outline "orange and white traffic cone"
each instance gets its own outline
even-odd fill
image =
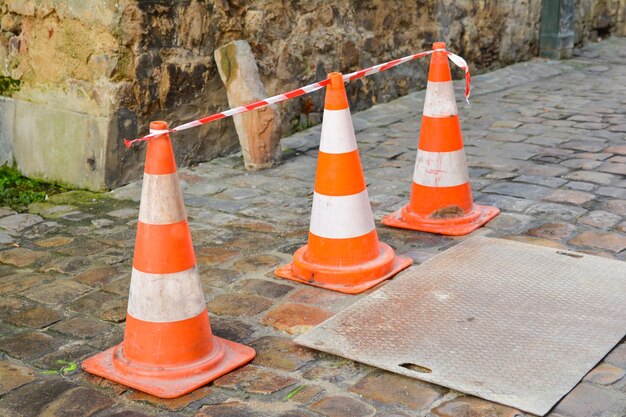
[[[330,73],[331,82],[326,88],[325,104],[308,241],[306,245],[295,252],[292,263],[281,267],[274,272],[277,276],[344,293],[360,293],[391,277],[411,264],[413,260],[395,255],[394,250],[386,244],[379,242],[361,165],[342,75],[338,73]]]
[[[213,336],[211,329],[202,287],[200,282],[172,147],[165,122],[151,122],[151,133],[164,133],[148,142],[129,298],[124,341],[120,344],[88,359],[82,364],[83,370],[162,398],[174,398],[185,394],[223,375],[253,359],[256,352],[251,348]]]
[[[447,55],[443,52],[434,52],[431,56],[431,60],[417,155],[409,204],[382,219],[383,225],[447,235],[465,235],[480,227],[489,221],[499,213],[499,208],[474,204],[469,179],[456,103]],[[445,42],[435,42],[432,49],[445,49]]]

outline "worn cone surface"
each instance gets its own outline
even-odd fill
[[[253,359],[256,352],[251,348],[213,336],[198,272],[171,144],[166,122],[154,122],[150,125],[151,133],[165,132],[148,143],[134,258],[131,280],[124,342],[86,360],[82,365],[86,371],[162,398],[173,398],[184,395]]]
[[[361,165],[342,75],[333,72],[330,76],[331,82],[327,88],[311,218],[308,240],[308,244],[295,252],[292,263],[281,267],[276,272],[277,276],[332,290],[348,293],[360,293],[391,277],[412,263],[412,259],[396,256],[393,249],[386,244],[379,242]]]
[[[381,219],[384,225],[447,235],[465,235],[482,226],[498,214],[499,208],[474,204],[468,174],[458,114],[447,55],[443,52],[433,52],[431,60],[418,148],[409,205]],[[433,45],[433,49],[445,49],[445,43],[438,42]]]

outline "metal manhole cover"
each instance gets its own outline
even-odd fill
[[[618,261],[496,238],[474,237],[452,248],[408,272],[295,340],[299,344],[464,392],[535,414],[544,415],[592,369],[626,334],[626,264]]]

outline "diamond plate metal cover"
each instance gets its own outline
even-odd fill
[[[626,263],[583,254],[488,237],[476,237],[459,244],[406,273],[295,340],[299,344],[460,391],[535,414],[544,415],[592,369],[626,334]]]

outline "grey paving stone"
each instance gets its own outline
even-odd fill
[[[97,228],[103,228],[108,227],[114,224],[115,222],[111,220],[102,218],[100,219],[95,219],[90,222]]]
[[[215,210],[233,214],[241,211],[249,205],[244,202],[231,200],[211,199],[202,199],[203,205],[208,208]]]
[[[597,169],[598,171],[610,173],[617,174],[624,176],[626,176],[626,163],[619,163],[607,162],[609,163],[604,163],[600,165]]]
[[[4,395],[15,389],[35,380],[36,378],[34,370],[10,362],[5,360],[0,360],[0,395]]]
[[[586,213],[587,210],[575,206],[552,203],[535,203],[526,209],[523,213],[533,216],[552,221],[572,221]]]
[[[577,158],[572,159],[568,159],[560,164],[568,168],[577,169],[592,170],[600,166],[602,163],[599,161],[589,159]]]
[[[543,134],[551,129],[551,126],[546,125],[543,123],[526,123],[521,126],[517,128],[517,132],[521,133],[526,134],[538,135]]]
[[[523,141],[528,138],[528,135],[521,134],[517,133],[507,132],[491,132],[482,138],[490,141],[507,142],[519,142]]]
[[[620,124],[622,125],[617,125],[611,126],[607,129],[610,131],[615,132],[626,132],[626,124]]]
[[[536,222],[536,217],[513,213],[501,213],[484,226],[488,229],[501,234],[520,234],[531,228],[533,223]]]
[[[543,199],[549,201],[560,203],[564,203],[577,205],[581,205],[585,203],[594,199],[595,195],[590,193],[574,190],[569,190],[560,189],[556,190],[548,196]]]
[[[595,210],[590,212],[586,215],[578,219],[579,223],[589,226],[606,230],[608,230],[614,226],[622,220],[621,216],[608,212],[599,210]]]
[[[531,136],[527,138],[524,142],[538,145],[543,146],[557,146],[564,142],[565,142],[569,139],[564,138],[560,138],[552,137],[544,135],[540,135],[536,136]]]
[[[576,153],[576,157],[584,159],[590,159],[592,160],[603,161],[612,156],[612,154],[611,153],[593,152],[586,152],[584,153]]]
[[[237,201],[242,200],[252,199],[261,195],[262,191],[257,189],[249,188],[234,188],[232,187],[227,189],[220,194],[220,197],[235,200]]]
[[[42,217],[32,214],[16,214],[12,215],[6,216],[0,219],[0,228],[4,229],[10,233],[14,233],[19,232],[25,229],[43,221]]]
[[[626,199],[626,188],[620,187],[601,187],[596,190],[596,193],[601,195],[606,196],[622,199]]]
[[[576,123],[574,127],[583,129],[594,130],[599,130],[604,129],[609,125],[605,123],[587,122],[583,122],[581,123]]]
[[[77,222],[88,219],[93,218],[93,215],[86,213],[85,213],[78,211],[73,211],[68,213],[67,213],[60,216],[62,218],[66,220],[75,221]]]
[[[470,178],[477,178],[483,176],[483,175],[488,173],[489,171],[488,169],[478,168],[473,168],[469,167],[468,170],[468,171]]]
[[[111,217],[123,219],[135,218],[138,217],[139,211],[137,208],[121,208],[123,209],[119,209],[108,212],[107,215]]]
[[[54,379],[50,380],[37,381],[12,392],[5,396],[0,404],[0,411],[4,417],[38,417],[42,415],[46,406],[67,391],[73,388],[75,385],[67,381],[59,379]]]
[[[624,404],[623,397],[620,393],[586,383],[582,383],[575,388],[558,404],[554,410],[555,413],[565,416],[618,416],[619,410],[626,411],[626,407]]]
[[[611,174],[604,173],[591,171],[576,171],[571,173],[564,176],[566,178],[578,181],[598,183],[599,184],[607,185],[619,178],[618,176]]]
[[[560,146],[567,149],[571,149],[584,151],[589,152],[596,152],[601,150],[605,148],[606,144],[602,142],[593,142],[582,140],[575,140],[577,141],[572,141],[564,143]]]
[[[68,303],[91,290],[91,288],[87,286],[74,281],[57,279],[53,282],[33,288],[24,293],[23,295],[29,298],[42,303],[55,305],[58,304],[68,304]]]
[[[562,166],[555,164],[548,164],[544,163],[540,164],[533,163],[529,163],[517,172],[521,173],[520,174],[536,176],[554,177],[558,177],[570,171],[568,169]]]
[[[553,191],[549,188],[533,184],[513,183],[497,183],[484,188],[483,192],[500,194],[514,197],[518,197],[531,200],[535,200],[540,199],[548,195]]]
[[[497,170],[502,171],[514,172],[526,166],[527,164],[526,162],[503,157],[501,158],[492,158],[475,156],[473,157],[468,157],[468,165],[474,167],[481,168],[485,168]]]
[[[525,210],[530,206],[535,203],[534,201],[521,198],[512,197],[500,195],[489,194],[485,194],[475,199],[477,203],[485,205],[489,205],[497,207],[504,211],[521,212]]]
[[[486,180],[487,179],[494,180],[506,180],[516,178],[517,174],[513,172],[501,171],[492,171],[485,175]]]
[[[500,120],[498,121],[497,121],[490,126],[493,128],[507,128],[514,129],[524,124],[516,120]]]
[[[58,338],[53,337],[45,333],[28,331],[7,337],[0,341],[0,350],[6,352],[9,356],[26,361],[35,359],[53,351],[62,345],[62,341]]]
[[[548,153],[544,154],[542,153],[540,154],[534,155],[534,156],[530,158],[530,160],[545,163],[554,164],[558,164],[567,159],[570,158],[570,155],[556,155],[552,153]]]
[[[559,178],[540,176],[525,175],[522,175],[514,179],[515,182],[522,182],[531,184],[535,184],[549,187],[554,188],[558,187],[568,182],[569,181]]]
[[[583,182],[573,181],[571,181],[564,185],[564,188],[568,188],[573,190],[586,191],[592,191],[596,186],[595,184]]]
[[[546,120],[548,121],[543,121],[542,124],[547,126],[566,127],[574,126],[575,122],[570,121],[566,120]]]

